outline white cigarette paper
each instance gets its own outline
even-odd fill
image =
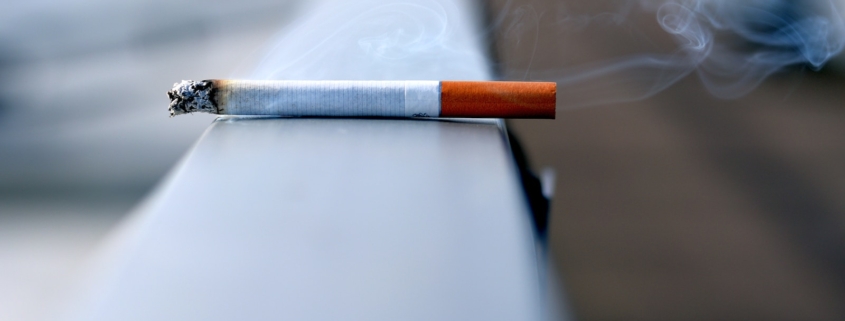
[[[188,81],[184,80],[167,93],[171,100],[170,109],[171,116],[199,111],[217,114],[246,115],[313,116],[369,116],[392,117],[436,117],[440,115],[441,105],[440,97],[441,93],[439,81],[262,81],[248,80],[228,81],[224,80]]]

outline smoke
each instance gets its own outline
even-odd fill
[[[481,47],[479,35],[471,33],[477,21],[469,21],[463,17],[472,10],[468,2],[459,1],[411,0],[393,2],[377,0],[349,1],[341,0],[324,0],[315,5],[298,21],[272,41],[274,45],[266,51],[249,77],[255,79],[354,80],[398,80],[402,79],[431,80],[464,78],[471,79],[486,79],[490,77],[487,56],[476,48]]]
[[[845,27],[841,14],[831,1],[749,0],[670,0],[666,1],[628,1],[611,11],[590,16],[565,13],[555,19],[553,25],[568,32],[578,32],[594,24],[615,25],[619,32],[627,32],[625,24],[631,16],[640,13],[652,14],[660,28],[674,41],[673,49],[663,53],[642,52],[612,59],[587,63],[580,66],[536,71],[527,64],[525,79],[557,81],[561,96],[573,98],[563,103],[565,108],[572,108],[644,99],[658,93],[691,74],[696,74],[707,90],[716,96],[727,99],[741,97],[754,89],[769,76],[791,65],[805,65],[817,71],[842,50],[845,43]],[[541,17],[517,18],[513,22],[520,25]],[[515,14],[524,15],[515,10]]]
[[[802,65],[818,70],[845,46],[845,27],[841,14],[831,1],[753,0],[712,0],[558,1],[550,8],[528,1],[507,1],[484,29],[481,17],[467,18],[467,13],[479,13],[478,3],[468,0],[342,1],[323,0],[308,14],[279,35],[261,57],[257,67],[247,77],[257,79],[415,79],[423,80],[489,79],[493,76],[483,48],[489,37],[505,38],[510,50],[525,58],[504,80],[540,80],[557,82],[561,108],[572,108],[645,99],[660,92],[688,76],[696,75],[709,92],[721,98],[737,98],[750,92],[769,76],[791,65]],[[587,38],[570,41],[552,36],[584,33],[601,27],[608,38],[627,42],[633,50],[621,45],[600,55],[581,54],[591,59],[574,63],[549,64],[550,48],[563,48],[570,51],[593,46],[595,39]],[[579,5],[601,8],[587,13],[567,7]],[[648,24],[654,25],[660,39],[654,39],[656,32],[640,30]],[[639,45],[666,40],[670,39],[671,45]]]

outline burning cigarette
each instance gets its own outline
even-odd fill
[[[172,116],[195,112],[203,112],[225,115],[317,116],[340,117],[368,116],[373,117],[448,117],[471,118],[555,118],[556,83],[546,82],[442,81],[264,81],[242,80],[214,80],[192,81],[185,80],[175,85],[168,95],[171,100],[169,110]]]

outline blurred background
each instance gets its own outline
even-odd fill
[[[550,247],[576,319],[591,320],[845,320],[845,103],[845,72],[839,56],[819,70],[810,63],[793,64],[773,74],[747,95],[730,101],[713,96],[701,77],[676,71],[677,83],[649,96],[654,78],[641,69],[629,69],[577,82],[590,91],[561,91],[557,120],[514,120],[508,124],[521,140],[534,168],[554,167],[558,174],[550,228]],[[208,1],[203,2],[67,0],[0,3],[0,320],[48,320],[50,306],[56,303],[95,246],[156,184],[200,136],[215,117],[201,114],[168,119],[165,93],[175,81],[251,74],[267,46],[311,5],[309,1]],[[646,53],[672,54],[680,45],[655,19],[655,1],[635,2],[575,0],[494,0],[477,4],[489,16],[487,28],[501,79],[569,81],[571,66],[588,66]],[[805,5],[775,0],[743,2],[787,18],[802,14]],[[753,52],[761,45],[728,35],[722,40]],[[840,14],[811,0],[805,6],[829,15]],[[755,16],[735,15],[738,20],[755,22]]]

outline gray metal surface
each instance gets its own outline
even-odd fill
[[[469,123],[442,121],[350,119],[222,119],[215,122],[188,157],[120,235],[115,247],[121,250],[96,275],[110,275],[95,292],[101,294],[80,319],[93,320],[328,320],[351,319],[380,320],[537,320],[543,313],[532,229],[512,160],[500,127],[494,122]]]
[[[501,121],[492,120],[461,121],[455,120],[256,118],[222,118],[215,121],[200,140],[140,209],[115,233],[102,251],[69,318],[75,320],[534,320],[545,318],[542,279],[530,216]],[[323,1],[282,34],[250,79],[410,79],[414,80],[491,79],[490,71],[478,25],[477,9],[473,1]]]

